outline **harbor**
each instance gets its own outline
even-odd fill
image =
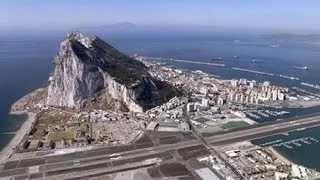
[[[319,98],[320,98],[320,94],[314,93],[301,88],[295,87],[291,88],[298,92],[313,96]]]
[[[306,145],[311,145],[313,143],[317,143],[320,141],[314,137],[300,137],[302,138],[292,139],[294,140],[284,141],[283,143],[283,139],[279,139],[272,141],[261,144],[260,145],[260,146],[265,147],[271,146],[274,147],[284,147],[288,149],[294,149],[294,147],[300,147]]]
[[[184,63],[197,64],[208,65],[213,66],[224,67],[227,65],[220,63],[211,63],[207,62],[195,61],[187,60],[179,59],[167,58],[153,57],[139,56],[142,58],[151,60],[164,61],[169,61],[180,62]]]
[[[274,76],[276,74],[264,72],[253,70],[240,68],[234,67],[231,68],[238,71],[241,71],[253,73],[265,75],[272,76]]]
[[[301,85],[309,87],[320,90],[320,85],[314,84],[303,82],[302,81]]]
[[[249,110],[244,111],[245,114],[251,118],[255,119],[268,118],[274,116],[272,117],[276,117],[290,114],[290,112],[286,111],[280,111],[264,110],[257,110],[253,109],[252,111],[251,109]]]

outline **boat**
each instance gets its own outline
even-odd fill
[[[308,70],[308,67],[306,66],[294,66],[295,69],[304,70]]]
[[[281,111],[276,113],[278,114],[276,115],[286,115],[291,113],[287,111]]]
[[[297,129],[297,131],[303,131],[307,129],[305,128],[301,128]]]
[[[306,144],[312,144],[310,142],[305,139],[301,139],[302,142]]]
[[[312,141],[316,142],[320,142],[318,140],[312,137],[308,138]]]
[[[289,144],[283,144],[286,148],[293,149],[293,147],[288,145]]]
[[[263,61],[255,59],[252,59],[252,62],[255,63],[263,63]]]
[[[273,44],[269,46],[273,48],[280,47],[280,45],[278,44]]]
[[[222,61],[222,57],[217,57],[219,58],[213,58],[210,60],[215,61]]]
[[[293,141],[292,143],[297,146],[303,146],[301,144],[296,141]]]

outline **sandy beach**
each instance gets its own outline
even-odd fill
[[[11,157],[15,147],[19,146],[18,145],[22,140],[26,134],[30,129],[32,124],[35,120],[36,113],[26,112],[13,112],[15,113],[10,113],[16,115],[27,114],[28,116],[27,120],[23,123],[19,130],[15,133],[15,135],[8,145],[1,151],[0,158],[0,163],[1,163]]]
[[[268,147],[268,148],[280,161],[284,162],[284,163],[289,165],[293,164],[295,163],[293,163],[289,160],[283,156],[277,151],[272,147]]]

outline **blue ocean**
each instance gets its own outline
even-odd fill
[[[297,86],[301,88],[301,82],[306,82],[314,84],[320,84],[320,44],[304,42],[272,42],[264,39],[257,35],[234,33],[187,33],[165,32],[159,34],[155,33],[124,33],[99,33],[100,37],[125,53],[156,57],[179,59],[202,62],[212,62],[213,58],[221,57],[223,59],[219,63],[225,64],[225,67],[212,66],[203,64],[194,64],[171,61],[167,61],[168,64],[182,69],[191,70],[199,70],[228,79],[235,78],[240,78],[255,79],[259,81],[269,80],[274,84],[291,87]],[[63,33],[39,36],[26,36],[22,38],[14,37],[7,37],[0,40],[0,148],[4,148],[13,136],[16,131],[26,118],[25,116],[14,116],[8,115],[10,107],[13,103],[24,95],[36,89],[47,85],[48,76],[52,69],[52,61],[61,41],[63,40]],[[315,142],[310,144],[305,144],[301,146],[295,146],[291,149],[282,147],[277,149],[283,155],[294,162],[312,168],[320,170],[320,157],[316,155],[320,150],[320,143]],[[254,143],[261,144],[278,139],[284,139],[287,141],[303,137],[311,137],[320,139],[320,128],[315,128],[291,133],[287,136],[275,136],[254,141]],[[317,112],[320,110],[320,106],[306,109],[290,109],[290,116],[295,116]],[[276,74],[273,76],[253,73],[234,70],[233,67],[242,68],[269,73]],[[309,66],[309,71],[295,69],[294,66]],[[299,78],[299,80],[293,80],[280,77],[281,75]],[[320,90],[312,89],[308,89],[315,93],[320,93]],[[253,59],[259,60],[260,63],[252,63]],[[260,122],[266,121],[262,118]]]

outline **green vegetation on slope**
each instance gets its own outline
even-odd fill
[[[83,46],[82,44],[75,40],[71,40],[73,49],[77,56],[85,63],[96,65],[116,79],[116,81],[127,86],[131,86],[133,84],[138,81],[142,81],[148,75],[147,71],[147,67],[142,63],[123,53],[122,53],[110,45],[98,38],[96,38],[92,43],[92,47],[89,49]],[[92,71],[96,71],[99,69],[92,69]]]
[[[176,96],[181,96],[182,92],[169,84],[168,83],[157,80],[150,80],[146,82],[144,90],[141,95],[137,100],[140,105],[145,109],[149,109],[162,104],[166,102],[172,98]]]

